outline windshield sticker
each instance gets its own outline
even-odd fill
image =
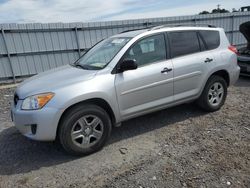
[[[124,42],[126,40],[124,39],[115,39],[111,42],[115,44],[120,44]]]

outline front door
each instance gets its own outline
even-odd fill
[[[126,53],[123,59],[135,59],[138,66],[137,70],[132,70],[117,74],[115,79],[115,83],[117,95],[121,116],[125,119],[135,116],[146,111],[149,111],[155,108],[173,101],[173,68],[172,61],[167,59],[166,47],[165,42],[165,34],[157,34],[140,40],[133,45]]]

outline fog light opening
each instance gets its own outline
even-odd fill
[[[32,124],[31,127],[31,132],[34,136],[36,133],[37,129],[37,125],[36,124]]]

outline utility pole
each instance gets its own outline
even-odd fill
[[[217,6],[217,10],[220,10],[220,6],[222,5],[218,4]]]

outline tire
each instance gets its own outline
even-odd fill
[[[213,112],[219,110],[224,104],[226,99],[227,93],[227,85],[226,81],[221,77],[216,75],[212,75],[208,80],[205,86],[201,95],[197,101],[198,105],[204,110],[209,112]],[[221,91],[223,91],[222,95],[220,95]]]
[[[105,144],[109,137],[111,133],[112,127],[111,121],[109,116],[105,110],[98,106],[89,104],[87,105],[79,105],[74,107],[67,112],[66,113],[60,122],[58,134],[59,140],[64,149],[70,154],[75,155],[87,155],[97,151],[101,149]]]

